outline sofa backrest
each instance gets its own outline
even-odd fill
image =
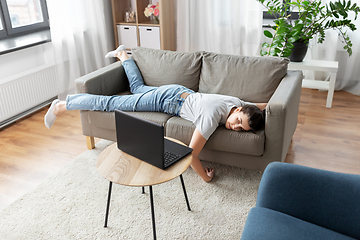
[[[169,84],[179,84],[198,92],[199,86],[200,73],[201,65],[201,59],[202,57],[200,52],[196,52],[190,53],[159,50],[138,47],[133,49],[132,50],[132,57],[141,71],[145,84],[151,86],[159,86]]]
[[[252,57],[232,55],[219,54],[208,52],[178,52],[137,47],[132,50],[132,57],[138,66],[144,79],[145,84],[152,86],[159,86],[169,84],[180,84],[193,90],[205,93],[213,93],[234,96],[246,101],[253,102],[268,102],[282,79],[287,74],[288,59],[276,57]]]
[[[251,102],[268,102],[282,79],[286,75],[287,71],[288,59],[276,57],[251,57],[231,55],[219,54],[207,52],[203,52],[202,65],[199,86],[199,92],[223,94],[238,97],[243,100]]]

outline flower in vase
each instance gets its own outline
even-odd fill
[[[159,3],[155,3],[157,4],[150,4],[146,7],[144,11],[144,15],[147,17],[151,17],[152,15],[156,17],[160,16],[159,15]]]
[[[153,11],[154,16],[158,17],[159,15],[159,9],[155,8],[157,9],[154,9],[154,13]]]
[[[144,14],[146,17],[150,17],[151,15],[149,8],[145,8]]]

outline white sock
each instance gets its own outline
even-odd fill
[[[111,51],[106,54],[105,58],[117,57],[116,56],[116,55],[119,51],[126,50],[126,47],[124,45],[120,45],[116,50]]]
[[[55,99],[50,106],[50,107],[44,117],[44,122],[46,127],[50,129],[54,123],[57,117],[57,116],[54,115],[53,110],[53,109],[58,102],[60,101],[59,99]]]

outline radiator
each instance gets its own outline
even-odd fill
[[[10,77],[5,79],[0,79],[0,128],[5,126],[41,108],[49,103],[58,94],[57,87],[57,79],[56,70],[54,65],[45,65]]]

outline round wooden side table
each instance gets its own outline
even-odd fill
[[[105,149],[99,156],[96,163],[96,166],[99,172],[105,179],[109,180],[109,188],[104,228],[107,227],[108,218],[112,186],[112,183],[134,187],[142,187],[142,193],[144,193],[144,187],[149,185],[152,218],[153,232],[154,239],[156,239],[155,217],[154,211],[152,186],[166,182],[180,176],[181,181],[187,205],[189,211],[191,211],[184,183],[182,175],[191,164],[192,154],[190,154],[168,168],[163,170],[125,153],[117,148],[117,143],[114,143]],[[183,145],[185,144],[175,139],[167,138],[168,139]]]

